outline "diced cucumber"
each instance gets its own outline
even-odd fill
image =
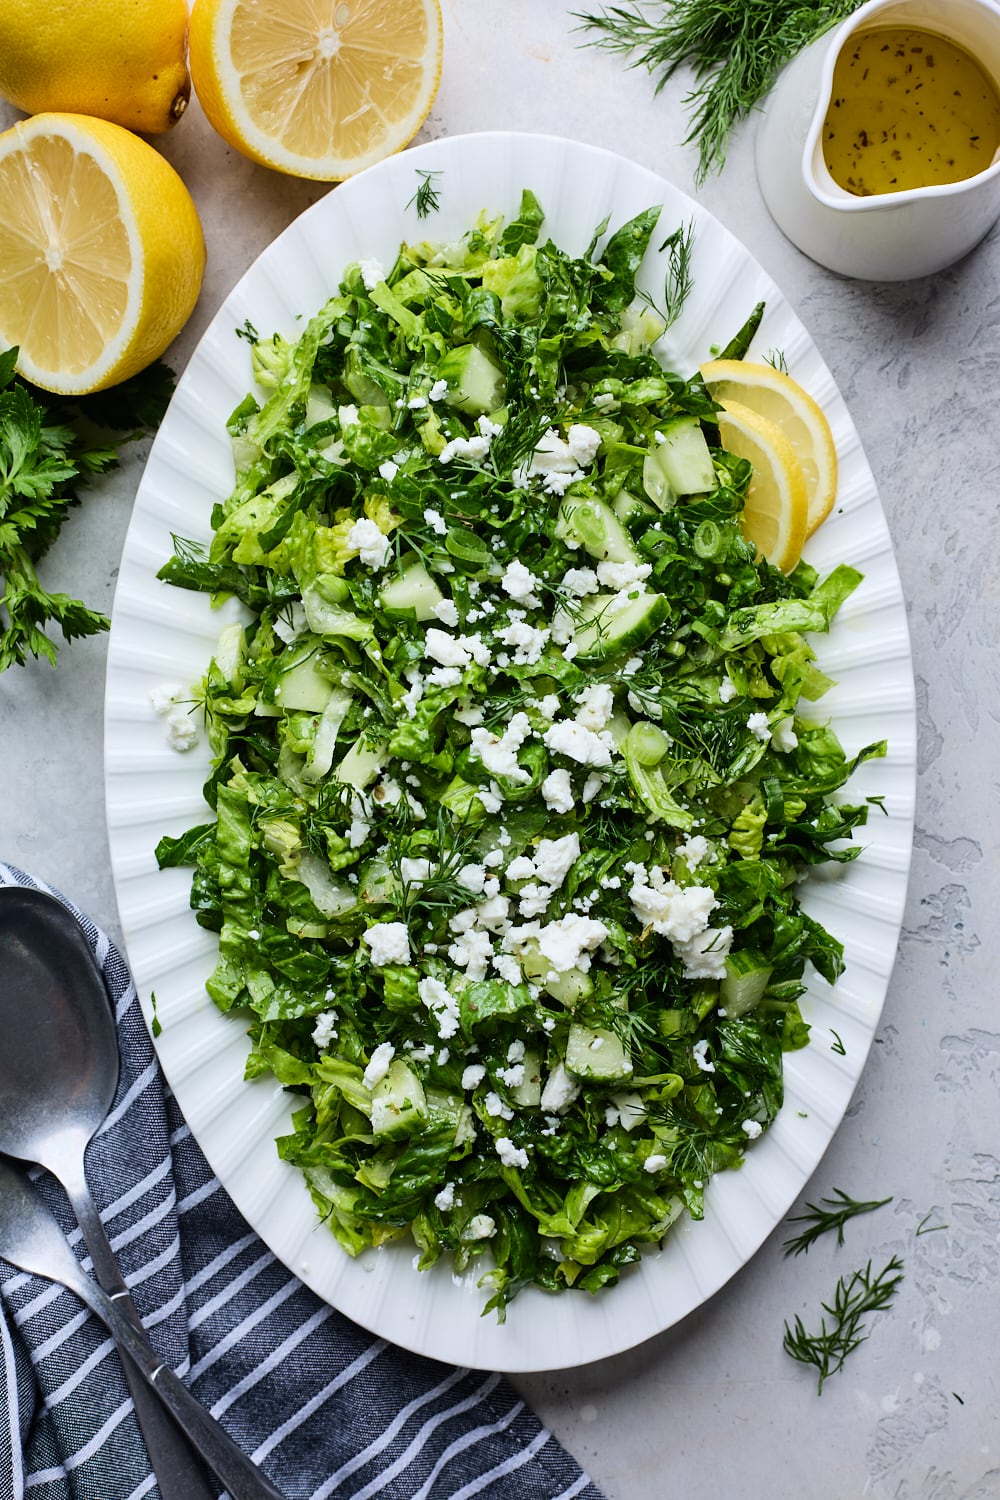
[[[415,1073],[402,1059],[396,1058],[390,1064],[384,1078],[372,1089],[371,1119],[373,1133],[384,1138],[393,1139],[407,1135],[423,1126],[428,1117],[427,1103],[422,1083]]]
[[[432,1124],[446,1124],[454,1127],[454,1146],[458,1148],[475,1138],[475,1117],[472,1108],[458,1095],[441,1090],[427,1088],[425,1092],[429,1119]]]
[[[525,978],[537,983],[551,996],[570,1009],[593,993],[593,983],[588,974],[574,968],[561,972],[554,970],[550,960],[542,953],[536,939],[530,937],[520,948],[518,956],[521,968]]]
[[[410,614],[419,622],[427,621],[436,618],[435,609],[442,601],[444,596],[434,580],[420,562],[412,564],[399,574],[392,577],[382,586],[378,600],[380,607],[388,613],[401,615]]]
[[[361,790],[371,784],[381,772],[387,754],[387,743],[383,741],[373,746],[361,735],[336,767],[335,779]]]
[[[581,545],[592,558],[619,563],[639,563],[641,560],[629,534],[609,505],[597,498],[579,499],[572,498],[562,501],[554,527],[557,538]]]
[[[671,508],[679,496],[710,491],[716,487],[714,467],[709,449],[698,418],[681,418],[669,426],[656,446],[645,458],[643,468],[643,484],[646,494],[661,511]]]
[[[758,953],[744,951],[728,955],[725,962],[726,972],[719,986],[719,1003],[730,1017],[739,1017],[754,1009],[758,1005],[766,990],[771,976],[772,968],[764,963],[762,956]]]
[[[582,600],[578,609],[572,640],[577,649],[577,660],[599,660],[634,651],[646,641],[663,622],[669,613],[669,604],[665,597],[656,592],[643,592],[612,611],[618,596],[607,594],[592,595]]]
[[[504,381],[501,369],[476,345],[471,343],[452,348],[436,366],[437,378],[446,380],[448,389],[444,399],[446,404],[473,416],[488,414],[504,403]]]
[[[237,622],[226,626],[220,634],[215,653],[215,663],[224,679],[238,689],[242,687],[243,679],[242,667],[245,655],[246,640],[243,626]]]
[[[358,888],[359,898],[364,904],[381,904],[397,900],[401,893],[400,883],[396,875],[382,859],[373,859],[363,870]]]
[[[615,497],[612,503],[612,509],[617,518],[627,527],[635,527],[648,521],[650,517],[657,514],[657,509],[646,500],[636,497],[623,488]]]
[[[320,713],[324,710],[333,690],[333,683],[321,671],[319,665],[318,643],[315,638],[306,638],[281,658],[281,671],[273,685],[273,691],[269,696],[276,706],[287,711],[302,711]]]
[[[346,688],[334,687],[320,718],[302,773],[303,780],[311,784],[316,784],[328,774],[332,764],[338,734],[353,700],[353,696]]]
[[[515,1104],[523,1108],[534,1108],[540,1105],[542,1086],[542,1061],[540,1053],[532,1048],[527,1048],[523,1059],[524,1075],[522,1083],[511,1088],[511,1096]]]
[[[619,1037],[613,1032],[603,1028],[590,1028],[574,1022],[570,1027],[565,1060],[567,1068],[577,1077],[602,1082],[624,1082],[632,1075],[633,1066]]]

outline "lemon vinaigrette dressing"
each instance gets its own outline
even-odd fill
[[[897,27],[859,30],[844,47],[835,66],[830,104],[823,124],[822,149],[828,172],[843,189],[859,196],[891,193],[965,180],[990,167],[1000,142],[1000,95],[996,85],[971,54],[949,39],[923,30]]]

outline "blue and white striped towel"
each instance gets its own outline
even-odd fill
[[[127,966],[108,938],[68,901],[103,970],[116,1010],[122,1059],[121,1079],[112,1114],[87,1154],[92,1191],[142,1319],[160,1353],[290,1500],[324,1500],[327,1496],[398,1500],[601,1500],[600,1492],[501,1376],[438,1365],[373,1337],[321,1302],[272,1255],[242,1219],[204,1160],[158,1070]],[[0,1263],[0,1500],[133,1500],[158,1495],[115,1349],[101,1326],[69,1292]],[[80,1254],[80,1235],[60,1189],[43,1173],[38,1185]],[[16,869],[0,863],[0,885],[41,885]]]

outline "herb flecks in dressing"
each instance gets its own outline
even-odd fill
[[[1000,143],[1000,97],[995,84],[966,50],[942,36],[906,27],[860,30],[843,49],[835,67],[831,100],[823,128],[823,153],[829,173],[843,189],[860,196],[897,192],[964,180],[988,168]]]

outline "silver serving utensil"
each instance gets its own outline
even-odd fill
[[[112,1105],[119,1073],[119,1051],[114,1020],[103,978],[76,920],[60,902],[43,892],[21,887],[0,887],[0,1035],[0,1152],[46,1167],[62,1184],[73,1207],[100,1286],[115,1299],[117,1318],[127,1320],[142,1338],[145,1334],[89,1191],[85,1171],[85,1152]],[[151,1463],[164,1500],[213,1500],[216,1494],[188,1443],[127,1358],[125,1373]]]
[[[0,1159],[0,1256],[23,1270],[57,1282],[74,1292],[104,1323],[119,1346],[185,1432],[234,1500],[284,1500],[281,1495],[158,1355],[143,1334],[120,1309],[120,1303],[107,1294],[81,1268],[60,1227],[24,1173]]]

